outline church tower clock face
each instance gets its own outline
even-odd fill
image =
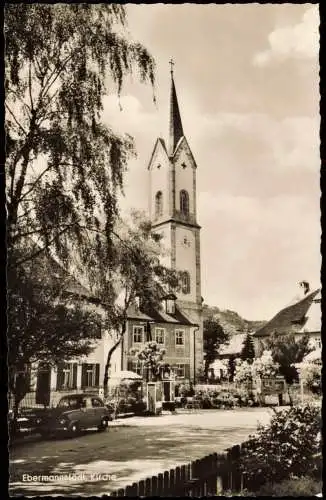
[[[181,246],[182,244],[185,248],[189,248],[191,245],[190,241],[188,240],[187,236],[184,236],[181,242]]]

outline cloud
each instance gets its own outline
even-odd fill
[[[277,28],[268,35],[269,49],[254,54],[253,64],[257,66],[264,66],[275,60],[284,60],[288,58],[317,58],[319,47],[319,34],[318,30],[319,24],[319,17],[318,6],[311,6],[304,14],[300,23],[295,25]]]
[[[319,239],[320,235],[318,200],[311,202],[303,196],[294,196],[282,195],[267,199],[260,199],[252,197],[203,192],[199,196],[198,205],[201,226],[202,293],[208,303],[236,310],[248,318],[267,319],[291,300],[293,293],[293,289],[303,276],[307,276],[313,286],[317,285],[320,267]],[[314,242],[315,252],[311,251],[310,242]]]

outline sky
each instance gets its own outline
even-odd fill
[[[131,134],[134,138],[138,157],[130,162],[125,179],[125,197],[119,201],[123,210],[133,207],[147,211],[147,165],[157,136],[167,139],[169,110],[170,75],[169,59],[174,59],[174,77],[184,131],[197,163],[197,218],[201,228],[202,295],[206,304],[236,311],[247,319],[266,320],[291,301],[298,291],[298,283],[306,279],[314,289],[320,282],[320,232],[319,77],[318,55],[319,47],[319,23],[318,4],[145,4],[127,4],[128,26],[130,36],[144,44],[156,61],[155,105],[151,87],[129,80],[125,84],[120,101],[121,111],[114,93],[104,98],[104,119],[118,132]]]

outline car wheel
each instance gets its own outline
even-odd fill
[[[101,421],[100,425],[98,427],[98,431],[105,431],[107,429],[108,425],[108,420],[105,418],[104,417]]]
[[[74,423],[73,423],[70,428],[70,434],[71,436],[75,436],[79,434],[80,432],[80,427],[78,423],[78,422]]]

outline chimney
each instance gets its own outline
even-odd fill
[[[300,288],[304,289],[303,290],[304,295],[306,295],[310,290],[310,286],[308,282],[307,281],[303,281],[299,283]]]

